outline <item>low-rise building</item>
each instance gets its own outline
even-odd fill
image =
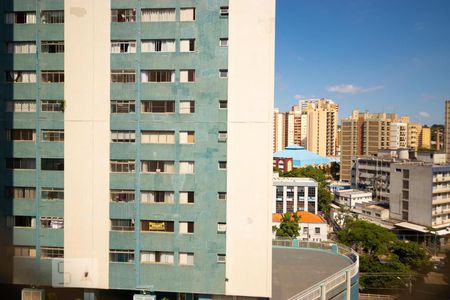
[[[437,229],[441,229],[450,227],[450,164],[438,165],[430,163],[418,162],[391,163],[390,216],[392,219]]]
[[[304,241],[310,241],[319,242],[328,240],[328,226],[325,220],[321,217],[315,214],[304,211],[298,211],[297,214],[299,217],[299,221],[300,229],[298,239]],[[282,219],[282,214],[273,213],[272,216],[272,220],[273,226],[279,227]],[[273,238],[275,238],[276,232],[275,230],[273,233]]]
[[[335,192],[335,202],[336,202],[340,205],[346,206],[350,208],[355,208],[356,204],[367,203],[372,201],[372,193],[353,189],[348,189],[350,190],[340,190]]]
[[[344,190],[348,190],[352,188],[351,184],[347,182],[335,181],[329,183],[328,187],[331,193],[333,194],[337,191]]]
[[[389,210],[388,206],[383,206],[378,204],[374,202],[370,202],[366,203],[357,203],[352,211],[358,214],[359,219],[361,219],[369,221],[388,221],[389,219]]]
[[[389,202],[390,196],[390,185],[391,165],[392,163],[411,162],[424,162],[436,164],[440,164],[445,163],[445,153],[427,152],[417,152],[411,149],[405,149],[389,150],[379,150],[376,156],[368,156],[354,157],[352,160],[352,176],[351,183],[353,188],[359,189],[372,192],[373,198],[375,200],[383,202]]]
[[[302,211],[306,211],[317,215],[318,207],[318,182],[311,178],[285,177],[279,177],[277,173],[274,173],[273,184],[275,198],[273,204],[273,213],[281,213]]]

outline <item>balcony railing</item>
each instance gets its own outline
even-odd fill
[[[352,263],[347,267],[319,282],[307,289],[288,299],[289,300],[300,300],[323,299],[322,294],[323,292],[325,297],[325,294],[330,291],[349,280],[353,279],[358,274],[359,266],[359,257],[357,253],[350,248],[346,246],[330,242],[313,242],[294,240],[282,239],[272,240],[272,245],[276,247],[281,247],[302,248],[323,250],[342,255],[350,259]]]

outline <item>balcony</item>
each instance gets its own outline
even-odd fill
[[[272,284],[272,299],[306,300],[309,299],[329,299],[336,296],[340,299],[358,298],[358,287],[359,283],[358,279],[359,259],[358,255],[351,249],[337,244],[324,242],[320,243],[314,242],[304,242],[296,240],[273,240],[273,247],[272,274],[273,279]],[[310,272],[305,272],[305,270],[314,270]]]

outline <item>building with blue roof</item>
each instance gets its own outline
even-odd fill
[[[273,158],[292,158],[294,167],[300,167],[315,166],[328,165],[332,161],[325,157],[316,154],[312,152],[305,149],[304,147],[296,145],[292,145],[287,147],[283,150],[273,153]]]

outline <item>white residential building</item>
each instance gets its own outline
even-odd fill
[[[318,212],[318,182],[311,178],[281,177],[275,172],[273,180],[273,186],[275,198],[273,202],[273,213],[281,213],[302,211],[306,211],[315,214]]]
[[[367,203],[371,201],[372,201],[372,193],[353,189],[349,189],[351,190],[339,190],[335,192],[335,200],[338,204],[352,208],[354,208],[357,203]]]

